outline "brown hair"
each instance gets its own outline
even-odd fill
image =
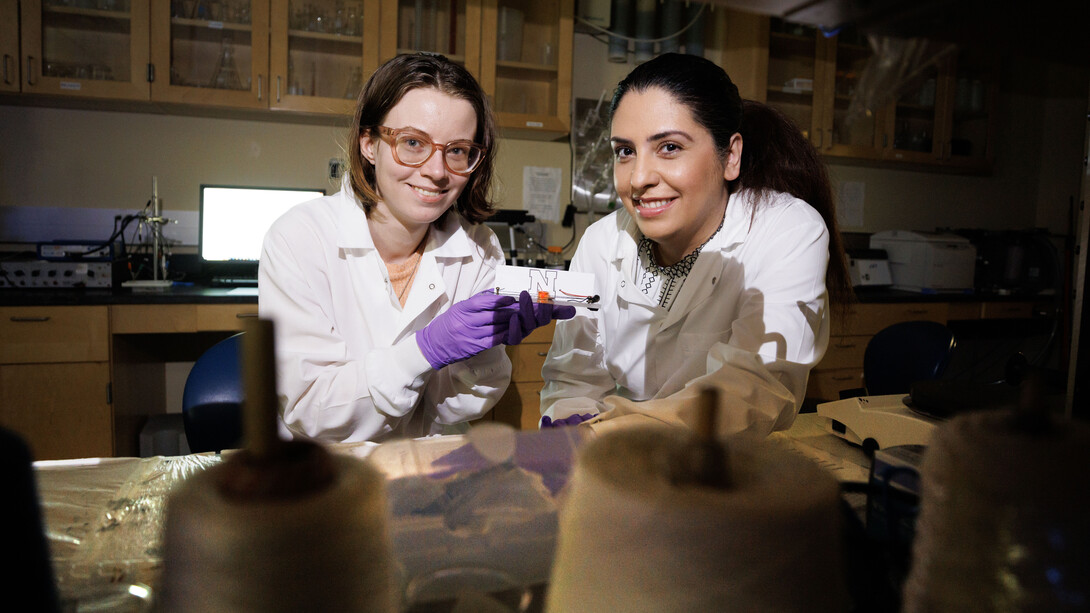
[[[414,89],[430,87],[450,96],[469,102],[476,113],[477,127],[473,140],[486,148],[480,164],[473,172],[453,207],[470,222],[478,223],[495,213],[489,195],[494,166],[497,131],[495,120],[489,101],[479,84],[465,68],[438,54],[417,53],[399,55],[380,66],[363,87],[358,99],[353,123],[348,133],[346,147],[349,159],[349,181],[365,212],[369,215],[380,196],[377,192],[374,166],[364,159],[360,150],[361,136],[375,137],[374,130],[406,93]]]

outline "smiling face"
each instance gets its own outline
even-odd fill
[[[614,177],[617,193],[643,234],[656,243],[656,258],[661,265],[673,264],[705,242],[718,227],[723,218],[729,193],[727,182],[737,178],[742,147],[741,136],[734,134],[726,159],[721,157],[710,132],[695,120],[689,108],[661,88],[652,87],[641,91],[631,90],[624,95],[614,112],[611,127],[611,141],[614,153]]]
[[[390,146],[379,138],[366,134],[361,136],[359,144],[363,157],[375,167],[375,182],[380,199],[375,206],[375,211],[382,222],[397,222],[411,231],[434,222],[455,203],[468,181],[468,177],[451,173],[444,165],[442,152],[435,152],[423,165],[414,168],[399,164],[394,158]],[[409,128],[426,135],[435,142],[442,144],[458,140],[474,140],[477,124],[476,112],[468,101],[445,94],[434,88],[425,87],[409,90],[387,114],[380,125],[396,129]]]

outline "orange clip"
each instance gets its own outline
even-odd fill
[[[538,302],[548,302],[550,299],[550,295],[548,291],[542,290],[538,292]]]

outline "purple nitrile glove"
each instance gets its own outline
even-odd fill
[[[554,420],[547,416],[541,417],[540,429],[577,425],[592,418],[597,416],[597,414],[588,414],[574,414],[565,418]]]
[[[507,336],[510,319],[508,307],[516,302],[513,297],[498,295],[491,290],[486,290],[463,301],[456,303],[416,333],[416,341],[426,359],[433,368],[437,370],[449,364],[469,358],[485,350],[503,343]]]
[[[517,313],[512,314],[505,344],[510,345],[517,345],[534,330],[549,323],[553,319],[561,320],[570,319],[575,316],[575,307],[567,305],[555,306],[551,303],[534,303],[526,290],[520,293]]]

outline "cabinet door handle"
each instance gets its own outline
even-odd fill
[[[242,319],[247,318],[254,318],[258,317],[258,313],[252,312],[241,312],[236,314],[236,318]]]
[[[36,323],[47,322],[52,318],[49,316],[11,316],[10,321],[18,323]]]
[[[547,357],[548,353],[546,352],[537,352],[537,356],[542,357]]]
[[[279,75],[277,75],[276,82],[276,102],[279,103],[281,102],[281,85],[282,77]]]
[[[262,100],[263,80],[263,75],[258,73],[257,94],[257,98],[259,101]]]
[[[33,73],[33,68],[32,70],[33,62],[33,56],[27,56],[27,81],[28,85],[33,85],[35,84],[32,79]]]
[[[11,75],[14,71],[13,67],[14,63],[14,59],[12,55],[8,54],[4,54],[4,83],[9,85],[13,83],[11,79]]]

